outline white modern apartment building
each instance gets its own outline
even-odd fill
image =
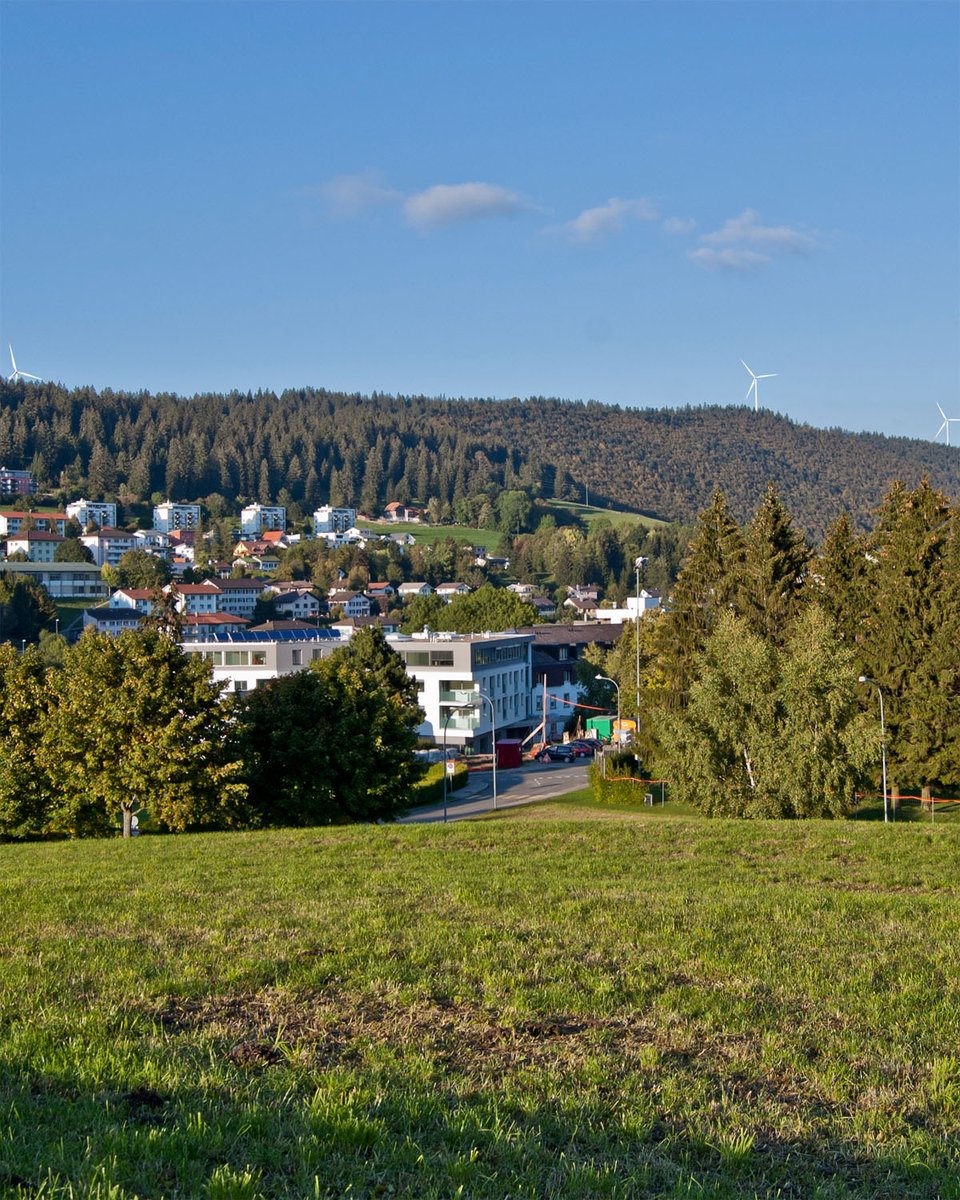
[[[282,506],[269,506],[255,503],[245,507],[241,511],[241,537],[259,536],[266,531],[277,531],[284,532],[286,528],[286,508]]]
[[[113,567],[117,566],[122,555],[127,552],[141,547],[136,534],[110,527],[103,527],[92,533],[82,535],[80,541],[93,555],[95,563],[99,566],[107,565]]]
[[[343,534],[356,525],[357,509],[344,507],[340,508],[327,505],[319,508],[313,514],[314,531],[316,535],[325,534]]]
[[[117,504],[110,502],[92,501],[81,499],[66,505],[65,509],[67,516],[77,521],[84,530],[92,523],[102,527],[115,527],[117,523]]]
[[[181,504],[168,501],[153,508],[153,527],[164,534],[179,529],[195,529],[199,527],[201,516],[201,506],[197,504]]]
[[[338,633],[328,629],[311,630],[259,631],[248,630],[233,634],[217,634],[210,641],[185,640],[180,644],[184,653],[201,656],[211,665],[214,680],[223,690],[241,693],[252,690],[275,678],[306,669],[312,661],[327,657],[342,644]]]
[[[408,673],[418,681],[420,703],[427,716],[417,732],[423,737],[431,737],[440,744],[445,726],[447,744],[486,753],[492,750],[494,725],[497,739],[528,733],[537,719],[532,706],[531,647],[534,635],[505,632],[467,635],[432,633],[387,636],[388,643],[402,657]]]
[[[105,600],[109,595],[109,586],[103,579],[98,566],[91,563],[45,563],[0,561],[0,573],[7,572],[23,578],[28,578],[43,585],[53,599],[74,599]]]

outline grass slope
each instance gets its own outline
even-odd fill
[[[534,817],[444,826],[370,827],[0,848],[0,1194],[25,1197],[522,1197],[958,1197],[960,1170],[960,847],[951,828],[905,825],[656,821],[544,808]]]

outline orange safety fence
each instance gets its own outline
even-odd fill
[[[888,801],[915,801],[925,804],[960,804],[960,797],[949,798],[943,797],[929,797],[900,793],[895,796],[890,792],[887,797]],[[884,799],[883,793],[874,793],[872,796],[862,792],[856,792],[856,800],[874,799],[880,801]]]

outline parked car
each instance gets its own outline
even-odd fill
[[[573,749],[575,757],[593,757],[595,753],[595,747],[584,739],[576,739],[567,744]]]
[[[561,744],[555,744],[546,746],[539,750],[534,756],[535,761],[543,762],[548,761],[573,763],[575,756],[572,746]]]

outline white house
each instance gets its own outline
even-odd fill
[[[331,609],[336,606],[342,607],[345,617],[359,617],[371,615],[374,605],[370,598],[364,594],[346,590],[334,590],[328,593],[327,601]]]
[[[109,587],[102,577],[99,567],[91,563],[41,563],[0,561],[0,574],[8,573],[16,577],[28,578],[43,585],[52,599],[79,599],[94,600],[105,599],[109,594]]]
[[[627,596],[625,607],[621,608],[610,608],[596,607],[595,614],[596,620],[620,623],[636,621],[638,612],[637,599],[636,595]],[[639,614],[641,618],[647,613],[657,610],[663,605],[659,591],[641,589],[639,600]]]
[[[197,504],[187,504],[173,503],[168,501],[153,508],[153,524],[155,529],[164,533],[179,529],[195,529],[199,526],[201,518],[201,506]]]
[[[117,566],[121,557],[125,552],[146,547],[140,544],[136,534],[110,527],[102,527],[94,532],[82,535],[80,542],[90,550],[98,566],[107,565],[113,567]]]
[[[113,592],[108,603],[112,607],[132,609],[143,614],[148,614],[153,611],[155,593],[153,589],[145,588],[120,588]]]
[[[283,532],[286,528],[286,508],[282,506],[271,506],[255,503],[244,507],[241,511],[241,537],[259,536],[266,531],[278,531]]]
[[[446,600],[448,603],[458,596],[466,595],[471,591],[470,587],[466,583],[460,582],[450,582],[438,585],[435,590],[436,594]]]
[[[117,504],[109,502],[81,499],[70,503],[65,506],[66,515],[78,522],[82,529],[93,523],[101,527],[106,526],[116,527],[117,521]]]
[[[403,660],[408,673],[418,681],[420,703],[426,714],[418,733],[441,743],[445,727],[447,743],[483,752],[492,750],[494,723],[498,738],[529,732],[535,715],[531,703],[531,654],[532,634],[500,633],[473,635],[426,633],[407,636],[401,634],[389,635],[387,641]]]
[[[277,595],[272,598],[272,606],[279,619],[314,620],[319,616],[323,606],[318,598],[310,591],[288,591]]]
[[[203,583],[217,588],[219,593],[217,611],[227,614],[252,618],[257,601],[270,586],[264,581],[250,578],[234,579],[218,579],[206,578]]]
[[[167,594],[174,594],[177,610],[184,614],[212,614],[218,612],[218,604],[221,594],[219,586],[212,583],[192,584],[177,583],[166,585],[163,590]]]
[[[85,609],[82,614],[82,622],[83,630],[92,627],[99,635],[116,636],[127,629],[138,629],[141,625],[145,615],[134,608],[109,605]]]
[[[402,599],[407,600],[415,596],[423,596],[432,595],[433,589],[430,584],[424,581],[409,581],[400,584],[398,588],[398,593]]]

